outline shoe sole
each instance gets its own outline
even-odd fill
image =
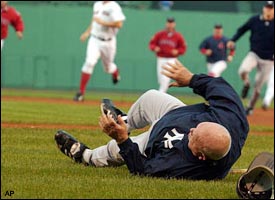
[[[115,121],[116,122],[118,123],[118,117],[113,107],[113,105],[111,101],[112,100],[106,99],[102,99],[102,102],[100,107],[101,109],[102,114],[109,115],[107,114],[111,114],[111,115]]]
[[[80,142],[75,138],[71,135],[64,131],[60,130],[55,134],[55,139],[58,149],[64,154],[73,160],[77,163],[82,163],[82,154],[85,149],[90,149],[86,145]],[[78,147],[80,151],[82,151],[81,156],[78,152],[74,155],[71,154],[71,150],[75,151]],[[70,151],[65,147],[68,143],[71,143]],[[78,144],[75,146],[73,145]],[[71,149],[74,148],[76,149]],[[78,154],[80,155],[77,155]]]
[[[62,150],[67,142],[70,141],[75,142],[73,143],[78,143],[78,142],[74,137],[67,133],[63,131],[57,131],[57,133],[55,135],[55,140],[58,147],[62,153],[67,154],[65,153],[65,149],[63,150]]]

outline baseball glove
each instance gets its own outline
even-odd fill
[[[274,199],[274,155],[270,153],[266,152],[261,152],[263,153],[258,154],[252,162],[246,172],[240,176],[237,182],[237,186],[236,188],[238,196],[243,199],[270,199],[272,196]]]

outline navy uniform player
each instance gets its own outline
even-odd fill
[[[168,62],[168,66],[164,66],[163,74],[174,80],[171,84],[171,86],[181,87],[188,86],[193,89],[194,93],[203,96],[208,103],[203,103],[192,105],[186,105],[181,101],[171,95],[155,90],[150,90],[143,94],[132,106],[127,114],[127,124],[119,114],[117,123],[113,118],[118,112],[118,108],[107,109],[107,114],[103,111],[100,118],[99,123],[103,131],[113,139],[106,145],[93,149],[88,148],[87,146],[73,138],[71,135],[62,130],[58,131],[55,135],[57,145],[61,152],[68,156],[77,162],[96,167],[115,166],[126,164],[130,172],[134,174],[170,178],[182,178],[199,180],[201,179],[205,180],[222,179],[227,175],[233,165],[241,155],[242,148],[245,143],[249,129],[249,126],[243,105],[238,95],[230,85],[222,77],[216,78],[201,74],[193,74],[179,62],[177,61],[173,64]],[[143,128],[150,125],[148,131],[136,136],[129,136],[130,130]]]
[[[222,72],[227,68],[227,62],[232,62],[235,51],[236,50],[234,48],[228,49],[227,47],[227,43],[229,39],[223,35],[223,28],[221,24],[216,24],[214,27],[213,34],[202,41],[199,47],[200,50],[202,54],[206,56],[208,72],[209,77],[210,76],[217,77],[221,76]]]
[[[250,39],[250,51],[244,59],[239,69],[239,74],[244,83],[241,96],[246,99],[250,86],[249,73],[257,66],[257,70],[255,80],[254,90],[251,98],[246,109],[247,116],[248,115],[252,114],[257,101],[259,98],[262,86],[266,83],[268,79],[274,65],[274,1],[267,1],[263,8],[262,14],[253,16],[243,25],[238,29],[236,33],[228,43],[228,47],[234,46],[236,41],[249,30],[251,32]]]

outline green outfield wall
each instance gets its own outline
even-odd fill
[[[85,57],[87,43],[81,43],[79,39],[80,35],[87,27],[91,20],[92,8],[84,6],[68,5],[24,5],[16,4],[16,8],[21,12],[25,22],[25,26],[24,39],[20,41],[17,39],[13,29],[10,27],[9,32],[9,36],[6,40],[1,55],[1,83],[2,87],[6,87],[44,89],[62,89],[77,90],[79,85],[80,77],[80,73]],[[148,42],[154,33],[164,28],[166,17],[171,16],[176,17],[177,28],[184,36],[188,46],[186,54],[179,59],[195,73],[206,73],[205,57],[200,54],[198,47],[201,41],[212,33],[214,23],[222,23],[224,26],[224,31],[225,35],[231,37],[239,26],[249,18],[251,14],[222,13],[179,11],[167,12],[155,10],[137,10],[136,9],[123,9],[127,18],[123,27],[119,32],[117,39],[118,44],[117,49],[116,62],[120,69],[122,81],[117,85],[112,85],[111,76],[105,73],[100,61],[96,66],[93,76],[88,85],[88,90],[144,91],[152,88],[157,89],[158,85],[156,75],[156,57],[148,48]],[[234,61],[228,65],[228,69],[223,73],[223,77],[231,83],[237,90],[241,90],[242,84],[237,73],[240,63],[249,50],[249,44],[248,42],[249,32],[237,43],[237,49]],[[177,87],[169,91],[180,91]],[[186,88],[185,92],[192,92]]]

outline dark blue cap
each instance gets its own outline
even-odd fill
[[[167,19],[167,23],[168,22],[170,23],[175,22],[175,18],[173,17],[168,17]]]
[[[214,28],[219,29],[223,28],[222,24],[215,24]]]
[[[265,7],[272,8],[274,8],[274,1],[266,1]]]

